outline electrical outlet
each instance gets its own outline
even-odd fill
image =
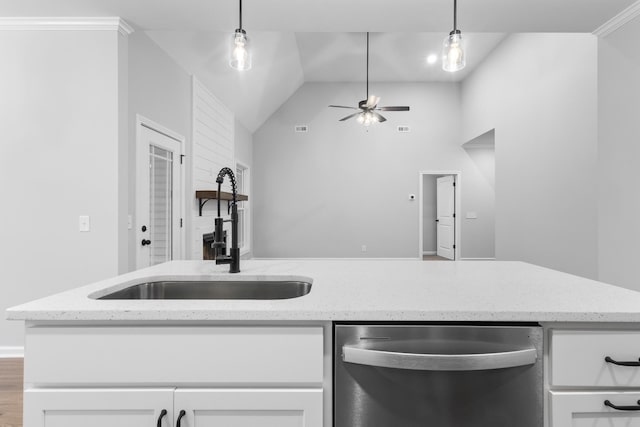
[[[88,216],[79,216],[79,231],[82,232],[89,232],[90,230],[90,217]]]
[[[363,252],[367,252],[367,247],[366,245],[362,245],[361,247],[361,251]]]

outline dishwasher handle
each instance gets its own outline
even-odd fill
[[[533,348],[523,349],[505,352],[462,354],[435,354],[407,353],[369,349],[345,345],[342,348],[342,357],[344,362],[370,366],[412,370],[433,371],[469,371],[499,369],[530,365],[535,363],[537,358],[537,351]]]

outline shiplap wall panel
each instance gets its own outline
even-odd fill
[[[235,171],[234,148],[234,117],[232,112],[221,102],[200,82],[193,77],[193,177],[193,190],[217,190],[217,184],[215,180],[220,169],[224,167],[229,167]],[[199,216],[198,201],[195,199],[192,212],[194,228],[193,239],[191,243],[192,259],[202,259],[202,235],[213,231],[214,225],[214,219],[217,214],[215,201],[208,202],[204,207],[202,217]],[[222,188],[225,191],[230,191],[230,185],[227,178]],[[226,217],[227,209],[226,203],[222,203],[222,214]]]

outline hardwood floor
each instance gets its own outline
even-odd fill
[[[23,381],[23,359],[0,358],[0,427],[22,427],[22,403]]]

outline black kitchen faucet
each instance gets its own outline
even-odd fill
[[[230,273],[236,273],[240,272],[240,251],[238,247],[238,223],[237,200],[237,190],[235,178],[232,169],[225,167],[220,170],[216,180],[218,184],[217,199],[217,210],[218,214],[215,220],[215,226],[214,241],[212,246],[215,250],[216,256],[216,264],[230,264]],[[224,175],[228,175],[231,182],[232,192],[231,213],[231,219],[226,221],[230,221],[232,225],[232,242],[230,251],[230,255],[226,255],[226,244],[223,239],[223,224],[225,220],[222,219],[220,210],[221,190],[221,186],[224,180]]]

